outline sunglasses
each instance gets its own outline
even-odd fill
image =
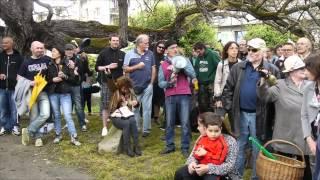
[[[252,47],[248,48],[248,52],[252,51],[254,53],[258,52],[260,49],[254,48],[250,48]]]
[[[165,47],[161,46],[156,46],[160,49],[165,49]]]

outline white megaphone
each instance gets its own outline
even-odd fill
[[[171,60],[173,67],[173,72],[177,73],[178,72],[182,69],[184,69],[187,65],[187,61],[185,57],[181,56],[174,56]]]

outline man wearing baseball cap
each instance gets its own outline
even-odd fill
[[[87,131],[87,126],[86,126],[84,109],[82,103],[82,93],[81,82],[83,81],[85,72],[89,71],[84,69],[82,60],[76,56],[74,50],[77,48],[72,44],[66,44],[65,47],[65,54],[66,60],[70,61],[68,63],[70,68],[75,69],[75,74],[77,78],[77,81],[71,84],[71,94],[72,102],[76,112],[81,130],[83,132]]]
[[[266,141],[271,130],[267,123],[268,122],[266,118],[268,109],[269,108],[266,103],[257,97],[256,86],[259,79],[266,74],[262,73],[267,71],[279,78],[279,71],[275,66],[263,60],[264,49],[266,48],[266,44],[264,40],[259,38],[255,38],[248,41],[248,55],[245,61],[235,64],[231,70],[222,96],[223,103],[225,108],[228,113],[233,133],[237,139],[239,151],[236,165],[237,169],[241,176],[243,175],[245,167],[245,149],[248,142],[248,136],[257,137],[261,141]],[[252,179],[257,179],[255,167],[255,163],[258,153],[257,147],[253,147],[252,158],[252,169],[253,167],[252,175]]]
[[[175,76],[175,78],[171,78],[173,71],[172,59],[178,56],[178,46],[176,41],[172,40],[168,40],[165,44],[165,51],[167,54],[167,56],[159,68],[158,77],[158,81],[159,87],[164,89],[165,94],[166,130],[166,148],[160,154],[166,154],[171,153],[175,151],[175,143],[174,133],[176,116],[179,112],[179,117],[181,121],[181,152],[185,158],[189,156],[190,136],[189,119],[191,99],[191,93],[190,84],[188,78],[192,79],[192,82],[196,81],[196,77],[195,72],[190,61],[186,59],[186,65],[183,69],[183,71],[179,71]]]

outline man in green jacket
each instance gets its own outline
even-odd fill
[[[213,97],[214,83],[216,71],[218,64],[220,60],[218,53],[208,48],[202,43],[196,43],[193,48],[198,54],[198,56],[195,63],[195,69],[197,77],[199,84],[199,91],[198,98],[199,108],[200,112],[213,111]]]

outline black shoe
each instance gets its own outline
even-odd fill
[[[142,154],[141,148],[139,146],[135,146],[134,148],[134,152],[136,156],[141,156]]]
[[[161,154],[167,154],[171,153],[175,151],[175,149],[166,149],[168,148],[164,149],[164,150],[159,153]]]
[[[154,118],[154,120],[155,124],[160,125],[161,122],[160,121],[158,117],[156,118]]]
[[[148,137],[150,134],[151,133],[143,132],[142,137]]]
[[[188,158],[189,156],[189,152],[187,151],[183,151],[181,152],[184,158]]]
[[[126,152],[126,154],[130,157],[134,157],[135,155],[135,153],[130,149],[132,148],[128,148]]]

